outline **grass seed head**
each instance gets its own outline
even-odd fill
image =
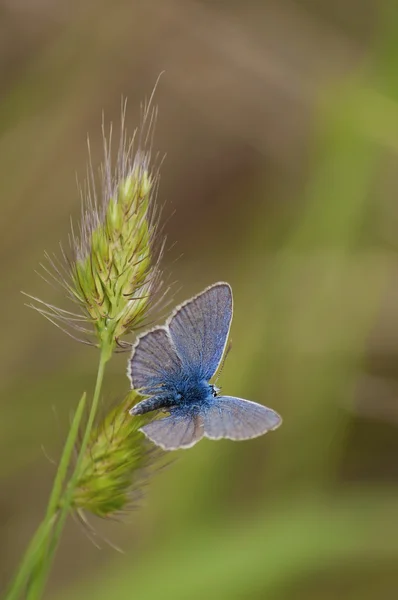
[[[133,391],[128,396],[123,404],[111,410],[102,423],[92,432],[91,439],[84,457],[81,473],[74,492],[73,505],[75,509],[87,511],[99,517],[113,517],[128,510],[136,493],[142,489],[143,484],[154,466],[155,460],[159,458],[160,451],[152,449],[147,442],[145,436],[138,430],[145,422],[143,417],[133,418],[129,415],[128,410],[140,397]]]
[[[121,129],[115,167],[113,169],[111,148],[112,126],[107,136],[103,127],[103,140],[104,158],[97,178],[90,158],[87,179],[82,191],[82,213],[78,231],[72,229],[71,242],[72,258],[62,255],[63,260],[48,257],[52,268],[45,267],[46,272],[60,283],[80,309],[76,313],[63,310],[34,298],[38,310],[53,322],[69,333],[74,330],[89,343],[86,335],[95,333],[96,344],[102,347],[106,345],[113,350],[116,344],[123,345],[122,338],[142,325],[157,302],[161,285],[161,272],[159,266],[164,244],[157,238],[159,215],[155,204],[159,170],[153,168],[151,162],[151,138],[156,112],[151,106],[151,101],[144,107],[141,125],[132,138],[128,138],[125,125],[126,103],[122,106]]]

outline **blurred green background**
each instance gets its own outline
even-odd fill
[[[0,0],[0,130],[2,306],[0,457],[0,590],[4,589],[43,513],[72,410],[84,389],[92,391],[98,357],[95,350],[76,344],[25,306],[20,289],[61,305],[62,293],[46,285],[35,273],[45,250],[57,253],[59,240],[67,243],[70,216],[77,220],[80,205],[74,176],[84,179],[88,131],[95,164],[101,157],[101,114],[118,124],[121,95],[129,97],[127,119],[131,133],[139,121],[139,103],[150,94],[159,72],[165,70],[156,93],[159,115],[154,146],[164,156],[159,196],[169,248],[163,263],[170,281],[175,281],[174,305],[221,278],[232,283],[235,299],[232,347],[220,381],[224,391],[267,404],[284,416],[284,426],[273,434],[245,443],[203,441],[194,448],[173,455],[174,463],[154,475],[128,523],[94,521],[101,550],[88,539],[80,525],[71,521],[66,529],[47,592],[48,599],[200,599],[374,599],[396,597],[398,586],[398,207],[398,8],[397,2],[301,0],[248,1],[140,0]],[[125,355],[113,359],[106,378],[103,409],[126,393]],[[124,549],[122,556],[101,540],[102,536]]]

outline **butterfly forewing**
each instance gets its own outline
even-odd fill
[[[186,372],[190,374],[209,380],[215,373],[221,361],[227,341],[232,317],[232,292],[230,286],[225,283],[219,283],[212,286],[177,309],[167,323],[172,340]]]
[[[213,405],[203,412],[204,428],[204,435],[211,439],[228,438],[234,440],[241,440],[253,438],[275,429],[281,424],[282,420],[280,416],[274,411],[262,405],[250,401],[228,396],[220,396],[215,399]]]
[[[152,330],[138,338],[133,350],[132,356],[129,362],[128,372],[134,389],[139,390],[145,395],[149,395],[158,393],[160,389],[173,383],[181,371],[181,362],[174,348],[171,343],[168,333],[164,328],[160,327]]]

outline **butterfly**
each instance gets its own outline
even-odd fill
[[[274,410],[254,402],[230,396],[220,395],[220,390],[210,382],[222,363],[228,340],[233,311],[232,289],[228,283],[218,282],[177,307],[163,326],[158,326],[139,336],[134,345],[128,365],[128,374],[133,388],[147,397],[130,409],[130,415],[140,415],[157,410],[168,412],[169,416],[154,420],[140,429],[151,441],[165,450],[173,450],[191,447],[204,437],[216,440],[222,438],[237,440],[254,438],[280,426],[282,419]]]

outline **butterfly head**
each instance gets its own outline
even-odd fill
[[[219,393],[221,390],[222,389],[213,384],[210,384],[211,392],[213,396],[213,397],[217,397]]]

